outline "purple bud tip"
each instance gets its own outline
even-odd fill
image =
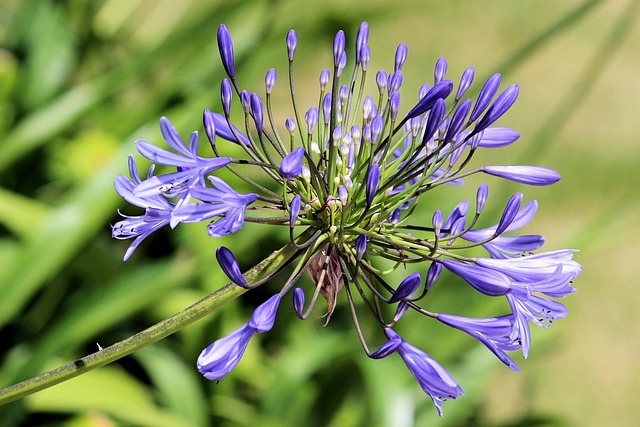
[[[284,157],[282,161],[280,166],[279,171],[282,177],[286,179],[293,179],[299,176],[302,171],[302,160],[304,156],[305,152],[304,147],[298,147],[290,153]]]
[[[501,74],[497,73],[490,78],[486,81],[479,95],[475,105],[469,119],[472,122],[476,120],[488,106],[496,92],[500,84],[501,80]]]
[[[521,136],[518,132],[509,128],[503,127],[487,127],[482,133],[481,137],[478,142],[478,146],[489,148],[496,148],[509,145],[517,140]]]
[[[234,64],[234,57],[233,46],[232,42],[231,37],[227,28],[223,23],[219,27],[217,35],[217,41],[222,63],[228,76],[232,79],[235,77]]]
[[[386,91],[388,78],[387,77],[387,73],[383,70],[381,70],[376,73],[376,83],[378,87],[380,93],[384,93]]]
[[[516,193],[509,200],[506,205],[499,223],[494,233],[496,236],[502,234],[511,224],[515,218],[517,214],[520,209],[521,203],[523,197],[522,193]]]
[[[442,58],[439,58],[436,64],[434,74],[434,84],[436,84],[443,80],[444,76],[446,75],[447,67],[447,62],[445,58],[441,57]]]
[[[434,104],[429,113],[427,123],[425,127],[425,131],[422,142],[424,144],[430,140],[438,130],[442,124],[446,111],[446,104],[444,100],[440,98],[435,100]]]
[[[399,112],[400,104],[400,96],[399,92],[393,92],[391,95],[389,100],[390,104],[390,111],[391,119],[392,121],[396,121]]]
[[[395,338],[387,341],[377,350],[369,356],[373,359],[379,359],[384,358],[390,355],[395,352],[402,342],[401,338]]]
[[[216,256],[217,260],[223,271],[227,276],[233,282],[240,287],[247,288],[247,283],[243,276],[241,272],[237,261],[235,257],[231,251],[225,247],[221,246],[216,251]]]
[[[293,29],[288,32],[286,40],[288,55],[289,61],[293,61],[298,41],[296,32]]]
[[[230,81],[225,78],[221,84],[221,100],[224,112],[227,117],[230,115],[230,110],[232,101],[233,93],[232,87]]]
[[[533,166],[485,166],[481,168],[484,173],[495,176],[507,179],[512,181],[535,186],[544,186],[553,184],[561,179],[560,174],[554,170],[543,167]]]
[[[301,197],[300,195],[296,195],[292,200],[290,206],[290,227],[294,227],[300,212],[301,206]]]
[[[265,79],[266,92],[267,94],[271,94],[274,86],[276,82],[277,76],[276,70],[272,67],[267,73]]]
[[[205,109],[203,113],[203,122],[206,134],[211,144],[215,145],[216,140],[215,127],[215,120],[213,114],[209,109]]]
[[[489,189],[487,184],[483,182],[479,187],[477,191],[476,204],[476,213],[479,214],[482,212],[486,202],[488,195]]]
[[[373,119],[371,125],[371,136],[372,142],[377,142],[379,139],[381,135],[384,128],[384,120],[382,116],[380,115],[376,115]]]
[[[330,71],[326,68],[321,72],[319,80],[320,84],[320,88],[323,92],[325,90],[330,80]]]
[[[421,280],[420,273],[414,273],[409,276],[403,280],[389,300],[389,303],[392,304],[404,299],[409,298],[415,291],[419,287]]]
[[[499,119],[515,102],[519,93],[519,85],[514,84],[501,93],[493,104],[482,118],[476,125],[472,133],[477,133],[482,131]]]
[[[313,106],[306,112],[305,116],[305,120],[308,126],[308,134],[312,134],[313,133],[318,122],[318,117],[319,113],[317,107]]]
[[[348,196],[349,194],[347,189],[344,185],[340,185],[338,188],[338,196],[343,206],[346,206],[348,202]]]
[[[285,121],[285,126],[289,132],[289,133],[293,134],[294,133],[296,129],[296,125],[295,120],[291,118],[287,118]]]
[[[369,169],[366,178],[365,187],[366,185],[366,198],[367,206],[371,206],[376,194],[380,181],[380,168],[377,163],[373,163]]]
[[[346,42],[344,32],[340,29],[336,34],[334,41],[333,54],[334,52],[334,67],[339,67],[341,59],[344,52]]]
[[[259,95],[254,92],[251,96],[251,114],[254,119],[255,123],[258,133],[263,133],[263,122],[264,120],[263,105],[262,101]]]
[[[471,99],[467,99],[459,105],[454,114],[449,125],[444,141],[446,143],[452,141],[458,134],[461,130],[463,126],[468,113],[471,107]]]
[[[434,284],[441,273],[442,269],[442,264],[440,263],[433,262],[430,266],[428,270],[427,275],[425,286],[427,291],[431,289]]]
[[[394,67],[394,69],[396,72],[401,70],[407,58],[408,54],[408,48],[406,44],[404,43],[400,43],[397,48],[395,56]]]
[[[281,298],[281,294],[276,294],[264,303],[257,307],[253,314],[251,319],[248,323],[249,327],[253,328],[257,332],[261,333],[271,330],[275,321],[277,311]]]
[[[453,89],[453,83],[448,80],[444,80],[433,86],[411,111],[407,114],[407,118],[412,118],[421,115],[432,108],[438,99],[446,99]]]
[[[250,112],[251,108],[251,97],[250,93],[246,90],[243,90],[240,94],[241,103],[243,108],[244,112]]]
[[[361,260],[364,255],[366,251],[367,243],[367,236],[364,234],[362,234],[357,237],[355,242],[356,252],[356,256],[357,260]]]
[[[473,81],[474,77],[474,67],[470,66],[463,72],[458,89],[456,95],[456,99],[460,99],[466,92],[469,88]]]
[[[363,62],[364,51],[368,48],[369,27],[367,22],[362,22],[360,26],[357,34],[356,43],[356,63],[360,63]]]
[[[293,303],[294,309],[296,313],[299,318],[304,320],[304,311],[305,297],[303,289],[299,288],[295,288],[293,294]]]
[[[439,234],[443,224],[443,214],[441,210],[436,210],[432,218],[432,224],[434,229],[434,233],[437,235]]]

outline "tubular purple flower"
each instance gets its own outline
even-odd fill
[[[553,184],[559,181],[562,177],[555,171],[548,168],[536,166],[483,166],[481,169],[483,173],[507,179],[512,181],[535,186],[545,186]]]
[[[458,107],[452,117],[445,137],[443,141],[447,143],[453,140],[457,136],[465,122],[466,117],[471,107],[471,100],[466,98]]]
[[[357,237],[355,242],[356,254],[356,259],[360,261],[363,257],[366,251],[367,243],[367,236],[364,234],[362,234]]]
[[[251,97],[250,93],[246,90],[242,90],[244,91],[241,91],[240,96],[241,103],[243,110],[245,113],[249,113],[251,110]]]
[[[228,76],[233,80],[235,76],[234,65],[234,57],[233,46],[232,42],[231,37],[227,28],[224,24],[221,24],[218,29],[217,38],[218,46],[221,59],[223,66]]]
[[[258,133],[263,133],[263,128],[264,118],[263,105],[262,101],[259,95],[255,93],[251,93],[251,114],[254,120]]]
[[[489,296],[501,296],[511,292],[511,282],[507,276],[491,269],[475,265],[452,260],[445,259],[441,262],[448,270],[462,278],[477,290],[482,293]]]
[[[305,152],[304,148],[301,146],[295,149],[290,153],[284,157],[280,165],[279,170],[281,176],[286,179],[294,179],[299,176],[302,171],[302,160],[304,156]]]
[[[441,57],[441,59],[440,57],[436,63],[436,64],[434,72],[434,84],[441,82],[444,78],[446,74],[447,68],[447,62],[445,58]]]
[[[230,110],[232,101],[233,93],[232,86],[229,80],[225,78],[221,84],[221,101],[223,108],[224,115],[228,117],[230,114]]]
[[[319,78],[320,86],[321,91],[325,91],[328,84],[331,78],[329,70],[325,68],[321,73]]]
[[[443,214],[441,210],[436,210],[432,218],[432,224],[434,229],[434,233],[435,235],[439,235],[442,228],[443,222]]]
[[[247,283],[243,276],[238,263],[234,255],[228,248],[221,246],[216,251],[216,258],[219,264],[223,271],[232,282],[241,287],[245,288],[247,287]]]
[[[402,340],[398,338],[394,338],[386,341],[380,348],[372,353],[369,357],[373,359],[380,359],[385,358],[394,353],[398,348],[402,342]]]
[[[408,54],[408,48],[406,44],[402,42],[398,45],[398,46],[396,51],[394,65],[394,71],[401,71],[404,64],[407,58]]]
[[[366,203],[368,207],[372,204],[376,194],[380,181],[380,168],[377,163],[373,163],[370,167],[367,174],[365,183],[366,193]]]
[[[304,313],[305,295],[303,289],[298,287],[294,289],[292,298],[293,302],[294,310],[296,314],[300,319],[304,319]]]
[[[287,118],[285,121],[285,126],[290,134],[292,134],[294,133],[296,129],[296,125],[295,120],[294,120],[291,118]]]
[[[381,70],[376,73],[376,82],[378,89],[380,93],[384,93],[386,91],[388,78],[387,73],[383,70]]]
[[[369,27],[367,22],[362,22],[357,33],[356,42],[356,63],[360,63],[363,62],[363,58],[365,51],[368,47]]]
[[[399,91],[403,81],[403,75],[401,71],[396,71],[388,76],[387,85],[387,89],[389,94]]]
[[[405,118],[412,118],[421,115],[432,108],[438,99],[446,99],[453,89],[453,82],[446,80],[440,82],[432,87],[426,94],[409,112]]]
[[[343,51],[339,61],[337,70],[336,74],[339,78],[341,76],[344,69],[346,65],[347,61],[347,56],[345,51]]]
[[[211,146],[215,146],[216,142],[215,121],[211,112],[207,108],[203,112],[203,125],[205,130],[205,134],[206,134]]]
[[[345,36],[344,31],[340,30],[335,34],[333,49],[334,65],[336,68],[339,67],[345,48],[346,41],[345,40]]]
[[[495,148],[507,146],[516,141],[521,136],[518,132],[506,127],[488,127],[483,132],[478,145],[479,147],[490,148]]]
[[[436,317],[439,321],[447,325],[462,331],[477,339],[499,358],[506,365],[518,373],[519,369],[511,357],[504,352],[507,351],[514,351],[521,347],[520,343],[516,341],[511,337],[511,333],[514,322],[514,317],[512,314],[498,317],[486,318],[470,318],[440,313]]]
[[[486,81],[478,97],[469,119],[470,123],[474,121],[483,113],[490,103],[494,96],[497,91],[501,81],[501,74],[496,73]]]
[[[428,119],[425,127],[425,131],[423,136],[422,143],[423,145],[427,143],[435,134],[438,130],[443,121],[446,110],[446,104],[444,100],[440,98],[435,100],[434,104],[429,113]]]
[[[241,143],[245,145],[250,145],[250,140],[236,127],[232,124],[232,129],[229,125],[226,118],[222,115],[205,109],[204,115],[210,116],[205,120],[210,120],[213,122],[216,136],[235,143]],[[236,138],[236,134],[240,140],[240,141]]]
[[[277,74],[275,68],[270,68],[265,77],[265,80],[266,94],[269,95],[273,92],[272,91],[277,79]]]
[[[519,85],[513,84],[501,93],[493,104],[482,118],[476,125],[471,134],[474,134],[482,131],[499,119],[513,104],[517,99],[519,92]]]
[[[297,221],[298,216],[299,216],[301,205],[301,196],[299,195],[295,195],[290,204],[290,227],[294,227]]]
[[[210,380],[221,379],[237,366],[245,351],[251,338],[257,333],[265,332],[271,329],[275,320],[275,316],[280,299],[280,295],[276,294],[256,309],[250,321],[235,331],[223,338],[216,341],[202,351],[197,361],[197,370]]]
[[[427,272],[427,275],[425,283],[425,287],[427,292],[431,289],[440,275],[442,271],[442,263],[432,262]]]
[[[473,81],[474,77],[474,67],[470,66],[464,71],[461,77],[460,83],[457,91],[455,99],[457,100],[461,99],[469,88]]]
[[[488,196],[489,189],[487,184],[483,183],[478,187],[476,199],[476,214],[480,214],[483,210]]]
[[[330,121],[331,115],[331,111],[332,95],[330,92],[324,95],[322,106],[324,122],[325,125],[328,125]]]
[[[287,48],[289,61],[293,61],[298,41],[296,32],[293,29],[288,32],[286,39]]]
[[[501,259],[492,259],[480,258],[476,259],[476,264],[493,269],[509,276],[521,282],[537,282],[536,286],[544,284],[546,289],[547,280],[552,279],[555,284],[559,280],[565,282],[562,286],[564,294],[554,293],[553,297],[562,297],[569,293],[574,292],[573,288],[567,287],[571,281],[581,273],[582,267],[580,264],[573,260],[573,250],[559,250],[520,257]]]
[[[442,366],[427,354],[406,342],[392,329],[385,329],[388,340],[401,339],[401,344],[397,347],[396,351],[402,358],[409,370],[416,379],[425,393],[429,395],[433,401],[437,409],[440,416],[442,416],[442,401],[446,399],[454,399],[464,394],[461,388]]]
[[[361,61],[362,67],[364,71],[367,71],[370,60],[370,49],[368,45],[363,47],[361,57]]]
[[[393,294],[389,300],[389,304],[392,304],[407,298],[410,298],[411,296],[420,285],[421,281],[420,273],[413,273],[404,279]]]
[[[495,235],[499,235],[503,233],[511,224],[515,218],[520,209],[521,203],[523,197],[522,193],[517,192],[513,195],[507,203],[504,210],[501,218],[495,231]]]
[[[392,121],[396,121],[398,114],[400,106],[400,96],[399,92],[393,92],[390,97],[389,101],[390,105],[390,113],[391,119]]]
[[[348,202],[348,198],[349,194],[348,191],[344,185],[339,185],[338,190],[338,198],[340,199],[342,206],[346,206]]]
[[[248,324],[259,333],[271,330],[274,324],[278,307],[281,300],[281,294],[275,294],[264,303],[257,307],[252,316]]]
[[[371,138],[372,142],[378,142],[384,128],[384,120],[382,116],[380,115],[376,115],[373,119],[371,125]]]

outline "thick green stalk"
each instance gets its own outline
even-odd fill
[[[178,313],[124,340],[70,363],[6,388],[0,390],[0,406],[75,377],[115,361],[174,333],[194,322],[210,314],[228,302],[242,295],[247,290],[234,284],[229,283],[216,291]],[[244,275],[248,283],[254,283],[274,273],[290,262],[299,253],[292,242],[271,255],[248,271]],[[309,237],[305,234],[298,239],[304,241]]]

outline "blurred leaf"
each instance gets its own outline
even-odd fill
[[[27,407],[30,411],[58,413],[93,412],[102,412],[111,417],[129,424],[138,426],[161,427],[192,427],[189,422],[170,413],[155,404],[150,390],[129,374],[116,367],[109,366],[61,384],[31,396],[25,399]]]
[[[202,379],[195,367],[195,360],[188,365],[173,352],[167,349],[160,343],[140,351],[134,354],[145,369],[152,382],[158,389],[161,402],[166,406],[169,411],[186,420],[193,426],[207,426],[209,409],[201,385]]]

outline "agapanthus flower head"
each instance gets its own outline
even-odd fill
[[[129,177],[119,176],[115,181],[116,191],[129,203],[145,211],[139,216],[128,216],[113,226],[113,236],[119,239],[134,238],[125,259],[155,230],[185,222],[209,221],[208,232],[214,238],[241,231],[247,221],[287,231],[292,256],[260,280],[248,284],[231,249],[220,247],[215,254],[221,268],[232,282],[248,290],[269,281],[287,265],[294,266],[290,277],[279,282],[282,290],[256,310],[248,323],[205,349],[198,359],[198,369],[209,379],[221,379],[237,365],[253,335],[272,329],[281,297],[292,290],[294,312],[302,319],[309,319],[316,306],[326,304],[325,324],[335,310],[346,310],[352,315],[365,354],[376,360],[397,352],[442,415],[442,401],[463,395],[462,389],[438,362],[397,335],[406,313],[411,310],[475,337],[512,370],[518,369],[508,352],[520,349],[526,358],[530,347],[530,323],[545,328],[568,312],[557,300],[573,292],[572,281],[582,272],[570,249],[535,254],[545,243],[543,236],[512,234],[533,220],[539,204],[518,192],[510,198],[489,193],[490,182],[470,191],[476,202],[454,200],[452,211],[437,205],[450,185],[464,185],[466,176],[481,174],[534,186],[551,185],[560,179],[558,172],[539,166],[472,166],[475,152],[513,144],[521,134],[498,124],[518,98],[519,86],[514,83],[501,90],[502,76],[497,72],[485,82],[474,83],[475,69],[469,65],[457,82],[447,77],[447,59],[437,59],[431,81],[425,82],[415,94],[407,94],[401,83],[410,72],[407,45],[400,43],[391,61],[393,68],[374,72],[377,91],[366,91],[370,54],[368,23],[360,25],[355,41],[355,58],[348,60],[346,34],[340,30],[333,39],[332,56],[312,85],[319,88],[318,103],[302,106],[293,87],[298,39],[293,29],[286,36],[288,82],[293,114],[283,122],[286,132],[278,132],[271,107],[277,72],[273,67],[265,75],[265,100],[258,92],[243,88],[236,79],[233,44],[228,29],[222,24],[217,31],[220,56],[228,77],[220,85],[221,112],[204,111],[203,122],[211,154],[201,154],[196,131],[185,145],[168,119],[161,119],[161,133],[173,152],[141,140],[135,144],[143,157],[164,167],[159,174],[153,164],[144,180],[131,157]],[[428,311],[423,303],[434,286],[444,287],[456,276],[487,298],[505,298],[512,312],[482,319]],[[370,352],[361,317],[368,310],[383,345]],[[216,176],[220,168],[228,169],[249,192]],[[245,154],[242,158],[225,157],[227,142],[238,144]],[[504,205],[501,216],[486,219],[490,201]],[[314,287],[307,290],[296,283],[306,271]],[[475,83],[481,89],[476,99],[465,97]],[[421,345],[436,346],[426,336]],[[416,73],[424,74],[422,63]]]

